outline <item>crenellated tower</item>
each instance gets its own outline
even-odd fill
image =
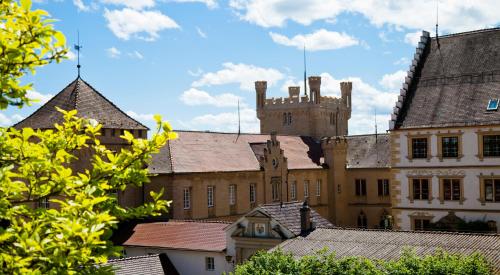
[[[335,97],[321,96],[321,77],[317,76],[310,76],[308,80],[310,91],[308,96],[300,96],[300,87],[297,86],[289,87],[289,96],[284,98],[266,98],[267,86],[267,81],[255,81],[257,118],[258,117],[260,121],[260,131],[264,134],[269,134],[276,131],[279,134],[292,135],[311,136],[319,140],[323,137],[340,136],[348,135],[348,121],[351,116],[351,100],[352,82],[344,82],[340,83],[341,94],[340,98]]]

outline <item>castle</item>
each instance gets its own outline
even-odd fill
[[[310,136],[319,140],[323,137],[340,136],[348,135],[348,121],[351,116],[351,100],[352,82],[343,82],[340,84],[341,92],[341,98],[321,96],[321,78],[317,76],[309,77],[310,96],[300,96],[300,87],[294,86],[288,88],[289,94],[289,98],[266,98],[267,85],[267,81],[259,81],[255,82],[256,96],[256,106],[257,116],[260,121],[260,132],[263,134],[269,134],[273,132],[286,135],[291,135]]]

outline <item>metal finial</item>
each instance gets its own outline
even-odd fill
[[[304,42],[303,58],[304,66],[304,92],[307,97],[307,84],[306,77],[307,79],[306,68],[306,46]]]
[[[78,30],[77,35],[77,40],[78,38],[77,44],[74,45],[74,48],[77,52],[77,63],[78,77],[80,77],[80,67],[81,69],[80,60],[80,50],[82,49],[82,45],[80,45],[79,32]]]

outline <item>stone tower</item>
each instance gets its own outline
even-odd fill
[[[257,117],[260,119],[260,131],[264,134],[269,134],[276,131],[279,134],[292,135],[311,136],[317,139],[324,137],[337,136],[343,136],[348,134],[348,121],[351,116],[351,100],[352,82],[344,82],[340,83],[341,93],[341,98],[321,96],[321,77],[317,76],[312,76],[308,79],[310,90],[310,97],[306,96],[300,96],[300,87],[289,87],[289,97],[283,98],[266,98],[267,85],[266,81],[255,81]]]

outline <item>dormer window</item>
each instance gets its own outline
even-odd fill
[[[488,103],[487,110],[488,111],[497,111],[499,106],[499,99],[490,99]]]

